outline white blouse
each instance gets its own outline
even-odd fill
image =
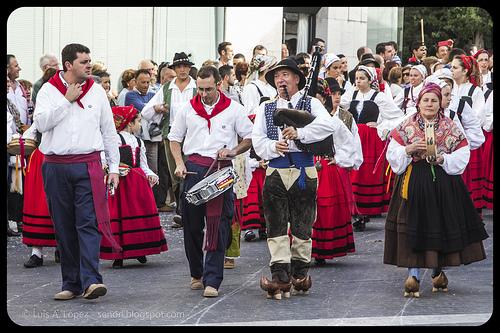
[[[276,89],[269,84],[258,79],[246,84],[242,94],[242,101],[247,115],[251,115],[256,113],[259,105],[260,98],[261,98],[257,88],[258,87],[262,93],[264,97],[268,97],[272,100],[277,94]]]
[[[354,170],[359,170],[359,168],[363,162],[363,158],[362,147],[360,137],[358,132],[358,128],[355,121],[354,122],[354,118],[351,127],[351,133],[353,137],[352,146],[353,153],[352,156],[353,160],[352,161]],[[334,117],[336,117],[340,119],[339,112],[337,111],[334,115]]]
[[[469,161],[470,155],[470,151],[468,145],[456,150],[450,154],[443,153],[444,162],[441,166],[448,175],[459,175],[463,173]],[[386,153],[386,157],[391,166],[392,169],[395,174],[400,175],[405,171],[412,160],[412,157],[407,155],[405,150],[405,146],[400,145],[396,140],[391,140]]]
[[[484,107],[485,103],[484,94],[483,90],[477,86],[472,95],[472,109],[479,119],[484,119]],[[459,101],[462,96],[468,96],[468,93],[472,86],[471,82],[467,82],[459,85],[455,83],[453,87],[452,94],[452,104],[458,106]]]
[[[377,121],[377,133],[382,140],[385,140],[390,131],[396,127],[401,122],[404,117],[404,113],[396,105],[392,99],[388,98],[386,94],[380,91],[375,98],[374,103],[379,107],[379,115]],[[357,89],[352,89],[347,91],[342,95],[340,104],[344,109],[348,110],[354,94]],[[367,92],[362,94],[359,90],[356,98],[359,102],[370,100],[375,91],[376,90],[371,89]]]
[[[484,117],[483,121],[482,126],[485,131],[491,132],[493,129],[493,91],[489,96],[485,103],[484,113]]]
[[[137,164],[135,160],[136,156],[135,152],[138,145],[137,137],[131,133],[124,131],[120,131],[120,133],[124,139],[125,144],[130,146],[132,150],[132,156],[134,164]],[[141,142],[140,155],[140,167],[144,172],[148,176],[157,176],[149,167],[147,163],[146,148],[143,141],[139,138]],[[117,134],[119,142],[121,147],[121,140]]]

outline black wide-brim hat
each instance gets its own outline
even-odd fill
[[[300,80],[298,86],[299,90],[303,89],[306,83],[306,79],[303,73],[298,67],[297,63],[292,57],[287,57],[279,62],[266,73],[265,76],[266,81],[273,87],[276,89],[278,88],[275,85],[274,78],[274,74],[276,70],[285,69],[289,69],[295,74],[299,76]]]
[[[366,66],[368,64],[374,64],[376,68],[380,68],[380,65],[376,60],[372,54],[367,54],[363,55],[358,65],[362,65]]]
[[[324,79],[327,81],[329,88],[332,93],[335,92],[340,91],[342,95],[343,93],[344,95],[345,89],[340,86],[338,82],[335,78],[333,78],[329,77]]]
[[[180,53],[175,53],[174,58],[172,62],[168,67],[168,68],[173,69],[175,66],[183,64],[190,66],[192,66],[195,64],[191,62],[190,61],[188,55],[185,54],[187,53],[182,52]]]

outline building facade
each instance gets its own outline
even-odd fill
[[[152,59],[158,63],[172,60],[175,52],[183,51],[192,55],[192,60],[198,68],[206,59],[217,59],[217,45],[223,41],[232,41],[234,53],[243,53],[249,62],[253,46],[263,44],[268,50],[269,54],[281,58],[281,43],[289,43],[290,55],[306,51],[313,37],[320,37],[326,41],[327,52],[342,53],[347,55],[350,69],[357,64],[356,51],[359,46],[366,45],[374,50],[378,42],[392,40],[401,42],[401,8],[395,7],[372,8],[366,7],[94,7],[20,7],[10,14],[7,24],[7,52],[16,56],[22,69],[20,77],[33,82],[42,76],[38,63],[43,54],[52,53],[59,57],[63,46],[70,43],[80,43],[90,47],[92,60],[104,62],[111,76],[112,86],[116,87],[122,71],[129,68],[136,69],[140,59]]]

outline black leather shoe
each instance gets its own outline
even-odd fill
[[[266,230],[259,230],[259,239],[262,240],[267,240],[267,234]]]
[[[182,217],[179,215],[174,215],[173,219],[172,228],[181,228],[183,227],[182,222]]]
[[[60,254],[58,250],[59,249],[56,249],[54,255],[55,261],[56,263],[60,263]]]
[[[122,268],[123,266],[123,260],[121,259],[117,259],[113,261],[112,268]]]
[[[319,258],[315,258],[315,264],[319,266],[324,266],[326,264],[326,260],[324,259]]]
[[[43,258],[40,258],[34,254],[29,258],[29,260],[28,261],[24,263],[24,267],[28,268],[32,268],[42,266],[43,264]]]
[[[249,230],[245,232],[244,236],[244,240],[248,242],[249,242],[255,239],[256,237],[255,233],[251,230]]]
[[[147,261],[147,260],[146,256],[140,256],[142,257],[138,257],[137,259],[141,264],[145,264]]]

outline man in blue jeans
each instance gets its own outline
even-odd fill
[[[62,279],[62,291],[54,295],[55,300],[68,300],[82,294],[85,299],[94,299],[107,294],[107,289],[99,272],[99,253],[101,236],[99,232],[98,224],[116,251],[121,250],[113,239],[110,228],[109,213],[100,154],[104,150],[109,170],[107,180],[108,186],[118,186],[119,180],[118,170],[119,160],[118,139],[109,103],[104,89],[90,78],[91,68],[90,49],[80,44],[69,44],[62,49],[63,70],[56,73],[38,92],[34,121],[36,128],[43,134],[39,148],[45,156],[42,172],[49,211],[54,224],[60,255]]]

